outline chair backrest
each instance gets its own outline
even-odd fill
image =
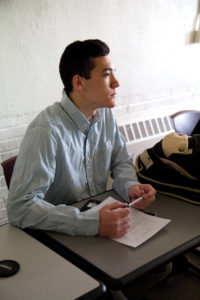
[[[194,110],[182,110],[184,111],[180,111],[172,115],[171,116],[172,119],[174,123],[174,128],[176,132],[184,133],[185,134],[189,136],[195,133],[199,133],[197,127],[199,128],[200,115],[200,111]]]
[[[13,156],[15,157],[12,157],[1,163],[3,169],[6,182],[8,189],[9,189],[11,179],[13,171],[17,156]]]

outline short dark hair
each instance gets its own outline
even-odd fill
[[[73,76],[77,74],[88,79],[90,78],[90,72],[95,66],[93,59],[94,58],[108,55],[110,51],[109,47],[105,43],[100,40],[96,39],[89,39],[84,41],[76,41],[67,46],[64,51],[61,57],[59,67],[59,72],[67,94],[68,96],[72,92],[73,88],[72,84],[72,80]]]

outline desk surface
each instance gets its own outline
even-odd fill
[[[94,237],[74,237],[52,232],[45,232],[44,235],[50,247],[52,247],[62,255],[66,257],[85,270],[90,274],[95,275],[106,283],[110,288],[119,288],[124,285],[150,270],[168,261],[177,255],[186,251],[191,248],[200,244],[200,207],[183,201],[158,194],[156,201],[147,210],[157,212],[158,217],[168,218],[172,220],[167,226],[150,239],[140,246],[136,248],[129,247],[107,238],[103,238],[98,236]],[[120,197],[111,191],[94,198],[104,199],[111,195],[120,200]]]
[[[18,273],[10,277],[0,278],[0,298],[8,300],[25,300],[29,299],[52,300],[58,299],[59,300],[74,299],[83,295],[87,295],[85,299],[93,299],[93,296],[102,295],[102,289],[99,282],[95,280],[84,272],[51,250],[16,227],[15,227],[8,224],[0,227],[0,260],[5,260],[10,259],[18,261],[20,265],[20,269]]]

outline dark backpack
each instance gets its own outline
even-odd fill
[[[196,204],[200,205],[200,134],[195,134],[191,136],[188,136],[184,134],[176,133],[170,133],[164,137],[161,141],[156,144],[151,148],[147,149],[136,158],[136,170],[140,183],[149,183],[159,192],[165,194]]]

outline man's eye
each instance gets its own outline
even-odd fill
[[[104,73],[104,77],[106,77],[110,75],[110,73]]]

